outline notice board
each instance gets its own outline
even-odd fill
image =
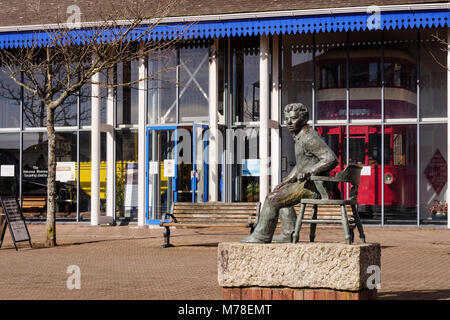
[[[6,224],[4,224],[3,225],[2,230],[0,230],[0,248],[3,241],[3,239],[6,229],[6,225],[7,224],[9,228],[16,250],[17,250],[16,242],[20,242],[27,241],[31,244],[31,239],[22,213],[18,202],[16,198],[12,196],[6,197],[0,197],[0,201],[3,209],[3,213],[6,217]]]

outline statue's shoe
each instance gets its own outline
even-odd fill
[[[291,237],[291,235],[281,234],[280,235],[274,236],[272,240],[272,243],[288,243],[292,242]]]
[[[265,241],[258,239],[254,237],[252,236],[254,235],[251,235],[248,237],[240,240],[239,242],[244,243],[270,243],[270,241]]]

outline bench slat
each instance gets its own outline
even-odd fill
[[[190,218],[188,219],[179,219],[175,220],[177,221],[176,223],[195,222],[200,222],[204,224],[213,224],[218,222],[227,223],[235,223],[246,224],[248,220],[246,219],[236,220],[238,219],[213,219],[215,220],[207,219],[202,219]]]
[[[180,227],[218,227],[222,228],[227,227],[236,227],[247,228],[247,225],[241,224],[207,224],[187,223],[182,224],[172,223],[165,223],[164,226],[171,227],[169,226]]]
[[[174,209],[174,214],[182,215],[185,214],[198,214],[219,215],[245,215],[247,216],[256,213],[256,210],[250,211],[231,211],[221,210],[217,211],[207,210],[180,210]]]

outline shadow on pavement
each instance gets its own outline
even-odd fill
[[[429,300],[446,299],[450,299],[450,290],[415,290],[411,291],[391,292],[384,292],[378,293],[378,299],[389,300]]]

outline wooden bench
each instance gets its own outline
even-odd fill
[[[21,207],[23,211],[27,211],[36,210],[41,214],[45,211],[47,203],[47,197],[45,196],[24,196],[22,200],[22,205]]]
[[[210,227],[219,228],[250,228],[251,233],[258,222],[260,207],[260,202],[240,202],[236,203],[210,202],[202,203],[174,202],[171,207],[170,213],[163,214],[161,221],[160,226],[165,227],[164,234],[164,244],[160,247],[165,248],[174,246],[170,242],[170,227],[201,228],[206,228]],[[170,217],[170,221],[166,222],[166,217]]]

